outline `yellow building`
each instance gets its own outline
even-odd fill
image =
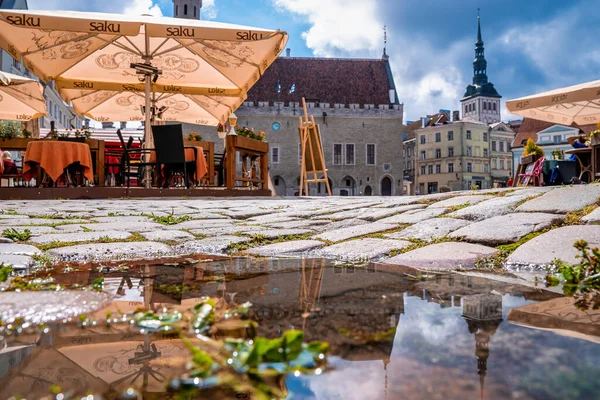
[[[416,167],[417,194],[424,194],[437,193],[441,190],[468,190],[475,186],[481,189],[492,188],[490,169],[490,129],[487,124],[472,120],[452,121],[443,120],[440,124],[430,120],[430,124],[416,131],[416,154],[417,158]]]

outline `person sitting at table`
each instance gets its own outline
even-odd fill
[[[1,157],[2,161],[3,169],[2,175],[20,175],[20,173],[16,165],[12,160],[12,157],[9,151],[3,151]]]
[[[582,130],[580,130],[578,136],[572,136],[568,138],[567,139],[567,140],[572,147],[576,149],[583,148],[587,148],[589,147],[585,144],[587,139]],[[569,161],[576,161],[576,157],[573,153],[569,159]]]

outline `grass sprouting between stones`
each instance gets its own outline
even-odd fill
[[[596,203],[591,205],[587,206],[580,210],[572,212],[566,214],[565,219],[563,223],[564,226],[577,225],[582,224],[581,219],[595,210],[598,206]]]
[[[531,233],[523,237],[519,241],[510,244],[502,245],[496,247],[499,251],[494,255],[477,259],[475,265],[477,269],[490,270],[497,272],[504,272],[503,267],[510,255],[522,245],[535,238],[551,230],[553,228],[546,228],[546,229],[536,232]]]
[[[25,229],[21,232],[20,232],[13,228],[9,228],[4,230],[3,229],[2,236],[9,239],[10,239],[14,241],[18,241],[23,242],[29,240],[31,237],[31,232],[29,229]]]
[[[147,215],[149,214],[143,214],[141,215],[149,218],[156,223],[164,225],[176,225],[181,223],[186,222],[192,219],[189,215],[182,215],[178,216],[173,214],[165,216],[157,216],[153,214]]]

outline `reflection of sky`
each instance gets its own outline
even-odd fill
[[[387,398],[479,398],[479,379],[474,334],[469,333],[467,322],[462,316],[462,307],[441,307],[436,303],[405,295],[405,314],[401,315],[394,339],[390,362],[385,371],[383,360],[369,361],[349,361],[330,356],[330,363],[333,369],[318,377],[290,378],[288,382],[291,399],[379,399],[385,397],[385,383],[387,374]],[[539,387],[548,386],[548,373],[557,373],[559,383],[563,372],[571,372],[572,366],[580,364],[587,367],[600,365],[600,354],[597,344],[562,336],[549,332],[513,325],[504,320],[490,339],[485,382],[486,398],[540,398]],[[509,309],[533,303],[521,297],[507,295],[502,297],[503,318],[506,318]],[[421,393],[423,397],[414,394]]]

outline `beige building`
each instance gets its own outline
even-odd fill
[[[507,124],[501,122],[490,125],[490,157],[491,155],[490,165],[493,184],[495,186],[504,186],[512,175],[512,159],[511,144],[515,137],[515,133],[508,124]]]
[[[490,133],[488,125],[474,120],[463,120],[450,122],[434,123],[416,131],[416,154],[418,159],[416,163],[417,189],[417,194],[424,194],[437,193],[443,187],[453,190],[469,190],[473,186],[477,186],[482,189],[492,188],[492,182],[490,168]]]

